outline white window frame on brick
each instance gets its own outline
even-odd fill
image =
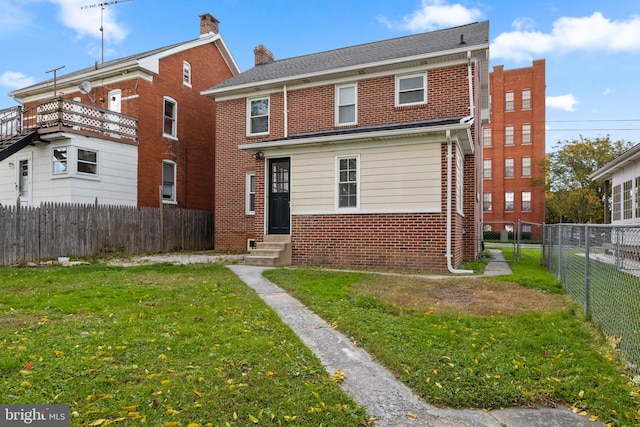
[[[515,109],[514,96],[514,92],[512,91],[509,91],[505,92],[505,111],[512,111]]]
[[[177,187],[176,183],[177,171],[177,166],[175,162],[170,160],[163,160],[162,163],[162,203],[167,204],[177,204]],[[169,167],[171,171],[168,170]]]
[[[190,87],[192,87],[192,80],[191,69],[192,71],[191,65],[188,61],[183,61],[183,85]]]
[[[484,159],[483,162],[483,177],[484,179],[488,179],[492,178],[492,159]]]
[[[531,109],[531,90],[529,89],[526,89],[522,90],[522,105],[521,110],[526,110]]]
[[[245,211],[247,215],[255,215],[255,198],[256,194],[255,187],[256,182],[255,180],[256,176],[255,172],[247,172],[245,179]]]
[[[521,144],[522,144],[526,145],[531,144],[531,124],[523,124],[521,128]]]
[[[484,147],[488,147],[492,146],[492,128],[490,127],[484,127],[483,130],[483,145]]]
[[[425,71],[424,73],[396,76],[395,103],[396,107],[426,104],[427,102],[427,75]],[[422,93],[421,100],[403,99],[408,97],[411,93],[416,94]],[[421,84],[411,84],[414,83],[419,83],[419,79],[421,80]]]
[[[483,193],[483,211],[488,212],[492,211],[492,193],[488,192],[484,192],[486,193]]]
[[[511,178],[515,177],[515,163],[513,158],[505,158],[504,175],[505,178]]]
[[[521,176],[524,177],[531,177],[531,157],[522,157],[521,162]]]
[[[522,198],[521,203],[522,208],[520,209],[524,212],[530,212],[532,209],[532,199],[531,201],[532,193],[529,191],[523,191],[521,195]]]
[[[348,155],[336,156],[336,161],[335,165],[336,169],[336,196],[335,203],[336,209],[342,212],[347,211],[359,211],[360,207],[360,154],[354,154],[352,155]],[[355,161],[355,171],[354,171],[347,165],[346,169],[341,168],[344,164],[343,161]],[[355,205],[343,205],[345,200],[349,201],[349,196],[355,196]],[[355,195],[351,190],[353,189],[352,185],[355,185]],[[355,172],[354,175],[350,172]]]
[[[178,104],[176,100],[170,97],[165,96],[163,99],[163,136],[169,138],[173,139],[177,139],[177,128],[178,108]],[[171,110],[167,106],[172,106]]]
[[[505,211],[509,211],[510,212],[515,210],[515,204],[514,193],[512,192],[505,192]]]
[[[335,98],[335,123],[337,126],[357,124],[357,83],[350,83],[352,84],[336,85]]]
[[[247,98],[247,136],[268,135],[270,128],[270,97],[266,96],[264,97]],[[253,105],[266,100],[266,112],[261,109],[259,110],[254,110]],[[266,130],[259,128],[254,132],[254,123],[257,128],[258,124],[264,126],[264,123],[258,123],[258,121],[262,122],[266,117]]]
[[[514,126],[512,125],[509,125],[505,126],[505,145],[510,145],[508,146],[514,145]]]

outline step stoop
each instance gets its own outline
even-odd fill
[[[266,267],[278,267],[289,266],[292,264],[291,255],[291,239],[289,235],[265,235],[263,242],[256,242],[256,246],[252,249],[250,254],[245,257],[245,265],[261,266]]]

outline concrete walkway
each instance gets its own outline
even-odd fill
[[[523,409],[517,408],[485,412],[478,410],[454,410],[437,408],[424,402],[387,370],[372,360],[368,353],[357,347],[345,336],[333,329],[323,320],[281,289],[263,277],[262,272],[267,268],[241,265],[229,265],[230,269],[249,286],[253,288],[263,300],[277,312],[282,319],[316,355],[331,376],[339,369],[347,375],[342,387],[356,402],[365,407],[370,415],[377,418],[376,427],[421,427],[425,426],[472,427],[565,427],[600,426],[603,424],[590,422],[585,418],[573,413],[567,407],[557,408]],[[510,269],[500,253],[489,265],[489,271],[502,271],[498,274],[510,274]],[[493,261],[500,264],[492,265]]]

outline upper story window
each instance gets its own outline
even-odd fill
[[[484,193],[483,196],[483,211],[492,211],[492,193]]]
[[[522,109],[531,109],[531,91],[530,89],[526,89],[522,91]]]
[[[359,204],[359,164],[359,156],[349,156],[347,157],[337,157],[337,164],[338,173],[337,180],[337,201],[338,208],[358,208]]]
[[[269,134],[269,97],[265,98],[248,99],[248,112],[247,123],[248,135]]]
[[[490,159],[484,159],[483,162],[483,178],[487,179],[492,177],[492,160]]]
[[[531,158],[529,157],[523,157],[522,160],[522,176],[525,177],[530,177],[531,175]]]
[[[396,76],[396,105],[399,106],[421,104],[426,103],[426,74],[418,74],[416,75]]]
[[[337,86],[336,89],[336,125],[354,124],[357,123],[357,84],[349,84],[351,85]]]
[[[166,160],[162,162],[162,193],[163,203],[175,203],[176,199],[176,164],[171,161]]]
[[[510,91],[505,93],[505,111],[513,111],[514,109],[514,91]]]
[[[514,127],[511,125],[507,126],[505,126],[505,145],[514,145]]]
[[[256,194],[255,190],[256,190],[255,172],[247,172],[246,175],[245,190],[246,188],[245,197],[245,208],[246,214],[255,214],[255,198]]]
[[[507,158],[505,159],[505,163],[504,176],[507,177],[514,177],[514,159],[512,158]]]
[[[185,61],[183,63],[183,84],[190,87],[192,86],[191,77],[191,65],[189,62]]]
[[[505,211],[514,211],[515,204],[514,201],[514,193],[512,192],[505,192]]]
[[[61,148],[57,148],[53,150],[53,173],[56,174],[65,173],[68,171],[67,156],[67,150],[66,146]]]
[[[529,124],[523,124],[522,127],[522,144],[531,144],[531,125]]]
[[[97,175],[98,153],[95,151],[84,149],[79,148],[77,152],[77,172],[86,174]]]
[[[521,199],[522,207],[522,211],[531,211],[532,207],[531,200],[531,192],[529,191],[525,191],[523,192],[522,193],[522,201]]]
[[[173,99],[168,97],[164,97],[163,118],[163,136],[167,136],[173,138],[177,138],[177,102]]]
[[[492,146],[492,130],[490,127],[486,127],[484,128],[483,129],[483,146],[488,147]]]

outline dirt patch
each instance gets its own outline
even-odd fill
[[[358,285],[356,292],[360,294],[370,294],[381,300],[394,304],[400,307],[415,309],[427,312],[440,312],[465,313],[483,315],[511,315],[526,312],[550,312],[567,309],[568,301],[565,296],[546,293],[522,287],[516,283],[497,281],[482,278],[472,279],[426,279],[376,275],[366,279]]]

